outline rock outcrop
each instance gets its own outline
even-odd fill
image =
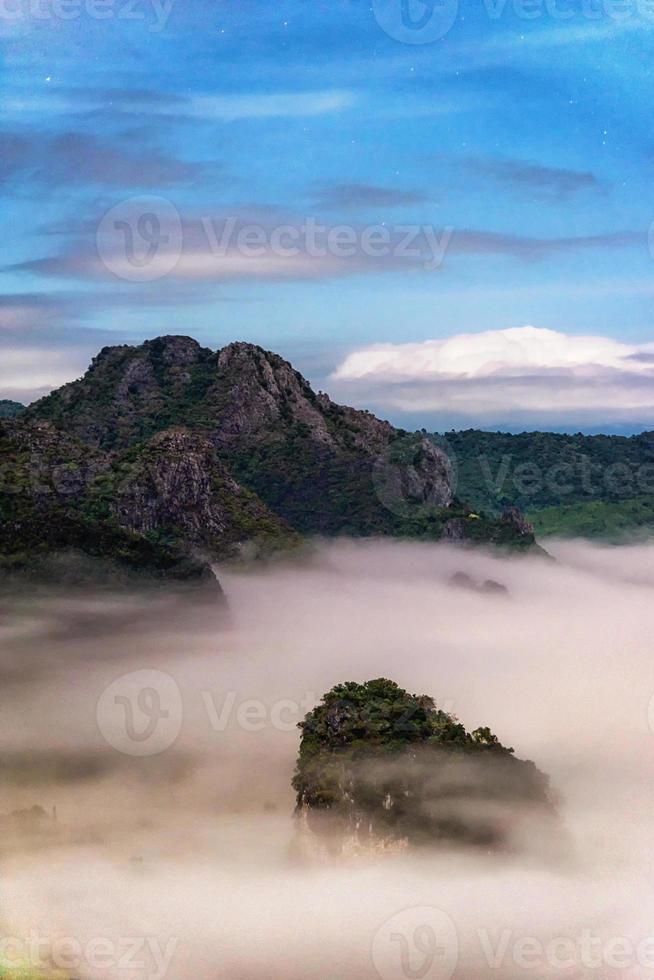
[[[0,421],[0,586],[10,589],[26,581],[47,585],[105,585],[109,587],[171,585],[215,598],[223,594],[208,563],[163,540],[154,540],[126,528],[98,513],[97,488],[112,477],[112,459],[98,450],[93,450],[47,423],[17,421]]]
[[[294,531],[271,511],[253,494],[241,486],[233,479],[220,459],[213,443],[203,436],[179,428],[162,431],[140,447],[118,457],[111,468],[110,512],[117,523],[142,534],[162,535],[216,559],[236,557],[241,554],[251,557],[267,555],[279,548],[290,548],[300,540]]]
[[[299,726],[303,735],[293,784],[296,791],[300,850],[343,855],[363,851],[396,850],[418,845],[440,843],[510,848],[513,828],[523,813],[537,812],[548,820],[555,817],[547,779],[532,762],[517,760],[512,749],[504,747],[487,727],[468,733],[453,715],[438,709],[431,697],[410,695],[391,680],[379,679],[362,684],[346,683],[333,688]]]

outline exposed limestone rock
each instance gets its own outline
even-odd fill
[[[128,461],[131,453],[119,458],[113,466],[115,492],[110,507],[113,515],[119,524],[144,534],[161,533],[184,543],[187,547],[199,549],[215,559],[233,556],[246,546],[249,554],[265,554],[279,546],[290,547],[296,539],[294,532],[270,511],[251,493],[234,481],[219,458],[214,444],[206,438],[183,429],[171,429],[158,434],[142,446],[132,461]]]

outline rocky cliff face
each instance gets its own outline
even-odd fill
[[[241,554],[253,557],[266,554],[280,547],[289,548],[299,540],[290,527],[265,507],[259,499],[236,482],[222,463],[212,442],[204,437],[184,429],[170,429],[158,434],[141,446],[118,457],[111,466],[111,489],[109,508],[113,517],[120,525],[145,534],[160,535],[181,542],[188,548],[195,549],[214,559],[234,557]]]
[[[382,451],[397,432],[389,423],[376,419],[372,414],[335,405],[325,394],[317,396],[303,377],[279,356],[252,344],[235,342],[216,352],[202,347],[190,337],[168,336],[148,341],[138,347],[121,346],[102,349],[83,378],[65,386],[31,406],[27,411],[28,418],[47,420],[63,427],[87,444],[106,449],[122,449],[173,424],[205,431],[220,448],[241,450],[268,437],[280,437],[286,429],[300,425],[310,438],[332,449],[359,449],[370,455]]]
[[[424,436],[403,433],[369,413],[334,404],[327,395],[314,393],[307,381],[284,359],[253,344],[233,343],[215,353],[187,337],[167,336],[133,347],[104,348],[83,378],[60,389],[29,408],[25,416],[31,421],[49,421],[97,451],[128,454],[143,445],[141,464],[120,483],[112,514],[123,523],[142,529],[178,527],[193,545],[205,546],[220,555],[219,538],[230,544],[228,507],[218,506],[210,485],[222,484],[225,499],[238,503],[274,537],[287,525],[302,534],[390,535],[487,541],[526,549],[534,542],[530,531],[476,516],[455,501],[451,467],[445,452]],[[184,447],[167,438],[160,444],[152,439],[170,428],[187,430]]]
[[[147,538],[130,528],[97,513],[98,489],[111,480],[113,460],[106,454],[93,450],[47,423],[1,421],[0,429],[0,586],[12,587],[13,582],[27,579],[35,583],[124,586],[165,584],[192,587],[211,597],[221,596],[220,588],[208,564],[169,543]]]

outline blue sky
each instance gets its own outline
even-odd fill
[[[0,396],[29,399],[78,374],[104,344],[134,342],[163,333],[186,333],[216,348],[234,339],[249,340],[284,354],[318,386],[405,424],[634,429],[654,424],[654,383],[649,374],[654,266],[647,234],[654,218],[651,43],[654,33],[652,0],[441,0],[440,6],[418,0],[238,0],[4,0],[0,5],[2,151],[0,169],[5,229],[0,302]],[[307,254],[306,220],[327,230],[344,226],[349,254]],[[382,227],[389,236],[378,255],[365,245],[367,229]],[[446,337],[463,352],[455,363],[440,356]],[[238,243],[254,229],[260,255]],[[221,253],[215,243],[228,226],[234,233]],[[128,235],[140,262],[125,261]],[[377,367],[379,344],[394,355]],[[364,370],[347,369],[354,353]],[[408,256],[400,247],[413,234]],[[430,240],[441,244],[436,262]]]

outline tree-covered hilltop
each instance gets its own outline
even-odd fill
[[[388,841],[428,842],[446,839],[483,844],[503,844],[505,835],[503,807],[536,807],[552,814],[548,778],[531,762],[519,760],[486,726],[469,733],[453,715],[438,708],[431,697],[411,695],[391,680],[381,678],[361,684],[350,682],[335,686],[299,726],[302,736],[293,786],[297,795],[297,807],[314,828],[329,827],[329,833]]]
[[[18,416],[25,411],[25,406],[20,403],[10,400],[0,399],[0,419],[9,418],[13,418]]]
[[[492,514],[498,514],[511,505],[528,514],[541,533],[577,533],[583,536],[613,536],[616,531],[654,523],[647,520],[641,507],[625,506],[628,502],[654,494],[654,432],[645,432],[632,437],[534,432],[515,434],[468,430],[447,433],[443,438],[455,463],[458,476],[457,493],[463,500]],[[545,508],[549,511],[547,518],[538,516]],[[611,505],[601,508],[591,506],[600,503]],[[557,514],[554,508],[566,508]]]

